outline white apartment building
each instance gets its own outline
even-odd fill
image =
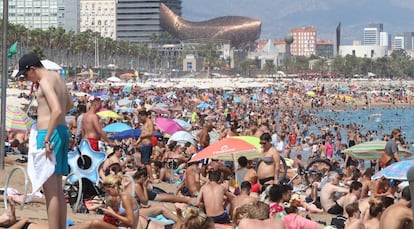
[[[364,45],[380,45],[380,33],[383,32],[383,24],[379,23],[380,24],[370,24],[365,28],[364,29],[363,33]]]
[[[80,31],[83,32],[89,30],[100,33],[102,37],[107,37],[116,40],[116,10],[117,0],[81,0],[80,15]]]
[[[404,36],[395,36],[393,40],[393,48],[391,49],[395,50],[398,50],[405,49],[404,44]]]
[[[7,2],[9,3],[8,12],[9,10],[8,19],[9,23],[14,24],[20,24],[31,30],[38,29],[46,30],[50,27],[55,27],[53,28],[61,27],[68,31],[72,31],[79,32],[79,0],[11,0]],[[3,11],[3,1],[0,1],[0,10]]]

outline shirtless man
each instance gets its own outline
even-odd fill
[[[413,215],[412,210],[408,207],[403,205],[397,204],[393,204],[393,205],[387,208],[383,213],[380,220],[380,229],[409,229],[413,228]]]
[[[362,186],[361,194],[361,198],[365,198],[370,196],[369,194],[371,191],[371,195],[372,194],[374,183],[371,179],[372,175],[374,175],[375,170],[371,168],[367,168],[364,173],[361,180]]]
[[[198,162],[190,162],[185,172],[183,181],[181,183],[179,187],[177,188],[176,195],[178,194],[180,190],[182,194],[186,196],[197,197],[199,194],[201,188],[200,177],[200,169],[198,166]]]
[[[349,193],[347,194],[342,198],[337,201],[339,205],[343,208],[344,208],[343,215],[347,217],[348,217],[345,210],[346,206],[352,203],[358,202],[358,201],[360,198],[362,189],[362,185],[361,183],[357,181],[353,181],[350,186],[349,189]]]
[[[263,152],[262,157],[258,165],[257,173],[257,177],[259,181],[262,191],[267,185],[278,184],[279,180],[280,156],[276,149],[273,147],[272,142],[271,136],[269,133],[265,133],[260,136],[260,143],[262,147]]]
[[[100,125],[98,116],[96,114],[100,110],[102,106],[102,102],[100,98],[95,96],[91,102],[91,106],[88,112],[84,113],[82,121],[82,137],[83,139],[87,139],[89,143],[91,148],[95,151],[99,151],[99,140],[101,139],[108,143],[112,144],[112,142],[106,135],[103,131],[101,125]]]
[[[328,183],[326,183],[323,187],[321,191],[320,201],[322,206],[325,211],[331,214],[335,214],[335,215],[344,213],[343,212],[343,208],[338,204],[336,198],[335,200],[335,196],[337,192],[342,193],[348,193],[348,189],[343,187],[338,186],[340,179],[339,175],[336,171],[331,171],[328,175]]]
[[[140,136],[135,143],[134,146],[140,146],[141,159],[141,163],[145,166],[148,175],[151,180],[154,179],[153,176],[151,167],[150,163],[150,159],[152,154],[152,143],[151,139],[153,135],[154,130],[154,126],[152,120],[147,116],[149,115],[147,111],[143,110],[141,110],[138,114],[139,119],[142,123],[141,127],[141,131],[142,131]]]
[[[226,224],[230,222],[229,215],[224,210],[223,204],[224,202],[224,196],[231,198],[230,193],[221,185],[217,183],[220,179],[220,172],[216,171],[210,171],[209,176],[210,182],[201,187],[199,196],[198,197],[196,203],[197,206],[201,206],[201,202],[205,203],[204,204],[206,215],[212,218],[215,223]]]
[[[65,115],[73,105],[65,83],[61,76],[55,72],[49,71],[43,66],[39,58],[36,54],[25,54],[19,61],[19,71],[17,77],[23,75],[25,80],[31,81],[38,86],[37,91],[38,112],[37,125],[38,132],[36,137],[38,149],[44,148],[46,157],[51,160],[51,154],[54,154],[56,161],[55,171],[43,185],[44,195],[45,193],[49,228],[54,229],[66,228],[67,207],[62,187],[62,175],[68,175],[68,159],[67,155],[69,147],[70,132],[66,124]]]
[[[234,214],[237,208],[245,204],[250,204],[254,203],[259,200],[258,199],[250,196],[250,192],[251,186],[250,182],[246,181],[244,181],[241,183],[240,190],[240,194],[233,199],[232,198],[231,205],[230,214],[232,217],[233,219],[233,214]]]
[[[200,151],[209,146],[210,142],[210,137],[209,132],[213,130],[213,126],[211,123],[207,123],[204,127],[200,132],[197,137],[198,137],[198,146],[199,144],[198,150]],[[203,176],[205,177],[207,174],[207,169],[208,159],[205,159],[201,160],[201,171]]]

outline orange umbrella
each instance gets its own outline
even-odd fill
[[[129,79],[135,76],[135,74],[133,73],[124,73],[120,75],[120,78],[123,79]]]

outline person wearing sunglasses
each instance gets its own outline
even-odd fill
[[[260,142],[262,149],[262,157],[261,157],[257,167],[257,175],[262,191],[268,185],[277,184],[279,181],[280,157],[279,153],[272,144],[272,139],[270,133],[263,133],[260,137]]]

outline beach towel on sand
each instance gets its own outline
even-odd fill
[[[45,153],[45,148],[37,149],[36,135],[37,137],[37,127],[35,123],[31,129],[29,139],[28,163],[27,165],[28,175],[30,179],[32,186],[32,192],[34,193],[38,191],[50,176],[54,173],[56,161],[53,152],[51,155],[51,160],[47,159]],[[31,198],[30,199],[30,195],[26,201],[26,202],[30,202]]]

